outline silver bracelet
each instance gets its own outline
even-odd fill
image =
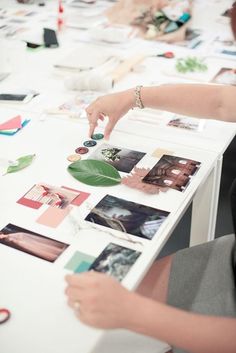
[[[134,90],[135,98],[135,106],[141,109],[144,109],[144,107],[141,97],[141,89],[143,86],[141,85],[137,85],[139,86],[136,86]]]

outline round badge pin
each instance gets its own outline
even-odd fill
[[[82,157],[78,154],[71,154],[73,155],[69,155],[67,158],[68,161],[73,162],[79,161],[81,158]]]
[[[96,145],[98,143],[96,141],[92,140],[87,140],[89,141],[85,141],[84,144],[83,142],[84,146],[88,147],[92,147]]]
[[[89,149],[86,147],[79,147],[74,151],[78,154],[84,154],[88,153]]]
[[[104,138],[104,135],[101,133],[97,133],[95,134],[94,134],[90,137],[94,140],[100,140]]]

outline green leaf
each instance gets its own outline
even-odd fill
[[[6,174],[11,173],[13,173],[21,170],[29,166],[32,162],[35,156],[35,154],[31,155],[29,155],[23,156],[19,158],[15,161],[17,163],[9,166],[6,172]]]
[[[176,63],[176,69],[177,71],[182,73],[193,72],[202,72],[207,71],[208,67],[207,66],[204,62],[204,58],[192,57],[189,57],[185,58],[179,58]]]
[[[68,166],[68,172],[76,179],[85,184],[95,186],[110,186],[118,184],[121,182],[121,177],[118,171],[114,167],[107,163],[102,161],[94,160],[84,160],[82,161],[78,161],[73,163]]]

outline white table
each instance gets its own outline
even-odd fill
[[[86,327],[78,322],[67,305],[63,289],[65,285],[64,275],[69,272],[63,268],[73,254],[77,250],[96,256],[108,245],[111,241],[143,252],[122,283],[128,288],[135,288],[150,266],[163,246],[195,194],[198,190],[207,180],[215,165],[217,158],[216,153],[182,147],[172,143],[136,137],[131,137],[127,134],[115,132],[111,141],[116,145],[124,145],[128,148],[140,149],[148,154],[142,162],[142,166],[154,165],[158,159],[151,157],[151,152],[159,146],[166,149],[175,151],[176,155],[201,161],[202,165],[200,169],[185,192],[181,193],[174,190],[170,190],[157,196],[144,194],[121,185],[104,189],[86,186],[78,182],[70,176],[66,170],[68,163],[66,156],[82,143],[86,135],[87,127],[81,124],[76,125],[61,121],[48,120],[43,122],[32,122],[30,126],[13,139],[6,138],[1,140],[1,150],[7,148],[7,156],[18,154],[23,155],[27,152],[36,153],[36,159],[30,167],[17,174],[11,174],[1,177],[0,192],[3,197],[1,201],[2,208],[0,227],[4,227],[9,222],[44,235],[72,244],[53,265],[5,246],[0,246],[0,256],[1,260],[0,275],[2,286],[0,297],[1,305],[10,308],[12,312],[12,317],[7,324],[1,326],[1,343],[4,348],[4,353],[13,353],[19,350],[27,352],[32,351],[50,353],[55,352],[62,353],[66,350],[72,353],[80,351],[89,352],[96,343],[102,332]],[[142,243],[133,244],[126,240],[121,232],[120,239],[115,238],[109,234],[100,226],[97,231],[85,225],[85,229],[78,232],[74,230],[74,224],[68,216],[58,229],[52,229],[34,222],[42,211],[36,211],[15,203],[33,184],[41,181],[54,185],[65,185],[72,188],[92,193],[89,201],[73,211],[72,216],[84,224],[83,220],[88,211],[88,205],[93,205],[107,193],[130,200],[171,212],[152,241],[134,237],[132,238]],[[114,235],[120,232],[114,231]],[[9,339],[13,336],[14,340]]]

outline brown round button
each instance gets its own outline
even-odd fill
[[[89,149],[86,147],[79,147],[74,151],[78,154],[84,154],[88,153]]]

